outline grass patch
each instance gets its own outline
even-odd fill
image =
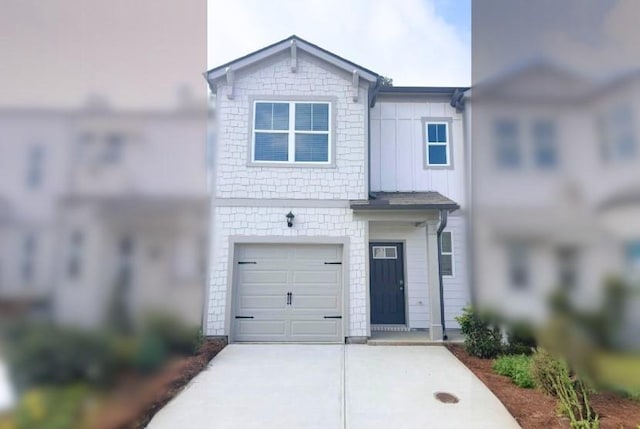
[[[533,388],[535,385],[531,372],[531,365],[532,361],[530,356],[522,355],[504,355],[497,358],[493,365],[493,370],[498,374],[511,378],[512,382],[518,386],[524,388]]]

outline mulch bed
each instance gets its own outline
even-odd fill
[[[120,380],[115,391],[111,393],[107,405],[101,408],[93,420],[91,427],[98,429],[141,429],[146,427],[156,413],[173,398],[197,375],[207,367],[209,363],[227,344],[222,340],[208,340],[199,350],[196,355],[174,360],[153,376],[144,378],[136,377]]]
[[[492,369],[493,360],[483,359],[469,356],[461,345],[455,344],[450,344],[446,347],[481,380],[501,401],[522,427],[524,429],[570,429],[569,419],[557,415],[557,404],[556,400],[536,389],[524,389],[513,384],[509,378],[494,373]],[[636,429],[640,423],[640,402],[635,401],[609,392],[604,392],[592,395],[591,405],[600,417],[600,429]]]

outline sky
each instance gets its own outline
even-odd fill
[[[373,71],[393,79],[395,86],[467,86],[471,81],[471,11],[470,0],[311,0],[303,2],[292,0],[236,0],[232,1],[208,0],[208,31],[207,64],[210,69],[283,39],[293,34]]]

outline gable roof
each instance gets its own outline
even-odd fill
[[[210,86],[215,86],[213,82],[225,76],[227,68],[231,67],[232,70],[236,71],[260,61],[273,55],[291,48],[292,44],[296,44],[296,48],[308,53],[350,73],[357,69],[361,78],[371,83],[377,83],[379,75],[372,71],[324,49],[293,34],[287,38],[224,64],[211,69],[204,74]]]

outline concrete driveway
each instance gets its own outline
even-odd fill
[[[179,395],[159,412],[147,427],[154,429],[218,428],[222,429],[321,428],[325,429],[428,428],[520,428],[500,402],[481,382],[444,347],[341,345],[232,344],[228,346],[213,360],[208,369],[195,378]],[[458,403],[442,403],[434,398],[434,392],[448,392],[460,399]]]

